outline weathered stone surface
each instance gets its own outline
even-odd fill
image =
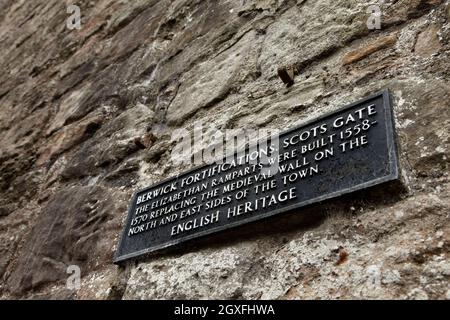
[[[275,76],[278,66],[286,64],[296,64],[301,66],[314,60],[321,56],[329,54],[341,47],[351,40],[367,32],[364,10],[361,1],[333,1],[332,3],[323,1],[308,1],[289,9],[267,28],[266,34],[260,58],[262,73],[267,78]]]
[[[255,62],[250,61],[255,57],[256,53],[254,49],[257,41],[255,32],[249,32],[232,47],[232,51],[226,50],[211,61],[206,62],[199,65],[190,70],[181,80],[181,85],[175,98],[168,109],[167,120],[171,123],[177,123],[189,116],[192,116],[198,109],[210,106],[225,98],[231,91],[246,75],[246,73],[251,72],[251,66],[255,66]]]
[[[101,126],[103,119],[100,115],[87,118],[79,122],[77,122],[65,127],[51,138],[49,140],[48,144],[39,150],[39,157],[36,162],[37,166],[45,164],[48,161],[54,158],[60,154],[92,136]]]
[[[444,3],[446,0],[409,0],[411,1],[404,0],[396,1],[391,4],[389,2],[385,10],[387,12],[385,21],[382,23],[387,26],[403,23],[404,22],[421,16],[427,13],[438,5]]]
[[[133,155],[146,147],[137,140],[144,136],[146,132],[147,125],[153,121],[154,113],[144,105],[138,104],[113,119],[109,120],[103,127],[99,129],[95,136],[82,146],[67,163],[62,173],[62,177],[66,179],[80,178],[91,175],[95,175],[106,172],[109,167],[120,164],[123,160]]]
[[[83,15],[82,30],[67,30],[65,3],[57,0],[0,1],[0,107],[0,298],[134,299],[213,298],[285,299],[352,298],[449,299],[449,214],[450,50],[449,3],[443,0],[389,1],[382,5],[382,30],[367,30],[367,1],[357,0],[318,1],[262,0],[203,1],[199,0],[78,1]],[[132,192],[187,169],[174,163],[170,156],[175,144],[170,140],[175,128],[191,131],[196,120],[219,129],[260,128],[287,129],[385,88],[391,89],[398,137],[404,187],[379,193],[365,192],[245,228],[205,241],[194,242],[174,251],[142,259],[137,265],[113,266],[112,259]],[[66,289],[67,267],[73,263],[81,267],[81,289]],[[276,71],[284,65],[295,67],[295,82],[286,88]]]
[[[66,268],[70,265],[78,265],[85,273],[99,268],[99,262],[111,260],[113,252],[109,246],[109,241],[113,240],[115,235],[110,222],[120,203],[113,201],[112,195],[109,190],[101,187],[70,187],[60,191],[51,197],[47,206],[43,209],[33,227],[30,235],[25,237],[22,250],[16,262],[16,266],[8,280],[9,285],[13,293],[22,294],[28,290],[38,288],[49,283],[57,283],[66,279]]]
[[[350,52],[344,56],[343,63],[345,65],[362,60],[373,53],[386,48],[395,44],[398,37],[394,34],[379,39],[375,42],[368,45],[357,50]]]
[[[441,48],[440,39],[439,41],[438,31],[441,29],[436,25],[430,25],[429,27],[418,35],[417,41],[415,47],[415,52],[422,56],[429,56],[433,54],[438,52]]]
[[[230,241],[218,249],[205,249],[171,257],[164,257],[152,262],[140,265],[133,270],[125,294],[125,298],[158,299],[169,297],[179,299],[189,298],[242,299],[296,299],[308,297],[325,297],[337,299],[383,298],[419,298],[413,295],[418,288],[430,298],[444,297],[448,288],[448,269],[450,265],[447,259],[449,230],[445,223],[449,209],[448,198],[430,197],[420,195],[397,203],[395,208],[375,209],[357,207],[358,215],[353,217],[345,217],[344,211],[333,212],[334,218],[328,218],[319,230],[295,232],[288,235],[277,234],[269,236],[261,234],[242,243]],[[342,259],[343,249],[348,254],[347,259]],[[386,226],[385,219],[390,219],[390,225]],[[434,229],[429,235],[428,228]],[[145,286],[150,284],[150,289]]]

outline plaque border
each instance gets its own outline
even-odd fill
[[[139,194],[175,179],[211,165],[212,164],[203,164],[158,182],[150,186],[137,191],[133,195],[124,227],[114,257],[114,264],[120,264],[128,260],[147,254],[165,249],[191,240],[253,222],[262,220],[279,214],[284,213],[307,206],[314,203],[317,203],[357,191],[399,179],[399,167],[398,150],[396,140],[396,133],[393,108],[392,99],[389,89],[385,89],[376,93],[350,104],[327,113],[321,116],[302,123],[280,133],[279,136],[295,131],[333,115],[350,109],[358,105],[382,96],[385,113],[385,120],[388,152],[390,168],[390,174],[347,188],[310,199],[281,208],[276,209],[241,221],[232,222],[227,224],[206,230],[164,243],[120,256],[118,254],[123,239],[126,234],[125,226],[128,226]],[[245,152],[250,146],[246,146],[241,152]]]

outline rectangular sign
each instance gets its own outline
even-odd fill
[[[258,145],[220,164],[208,164],[159,183],[136,193],[131,204],[125,227],[116,254],[115,263],[178,244],[187,240],[203,236],[301,207],[389,181],[398,179],[398,165],[392,108],[388,91],[384,91],[279,135],[277,144],[268,143],[264,149]],[[263,155],[269,160],[271,170],[257,162]]]

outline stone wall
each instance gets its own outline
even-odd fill
[[[384,1],[381,30],[368,30],[367,0],[195,0],[77,1],[83,16],[81,31],[66,28],[66,0],[0,0],[0,298],[152,299],[199,298],[293,299],[414,298],[450,299],[449,150],[450,117],[449,0],[406,0]],[[268,221],[254,224],[120,267],[111,264],[133,192],[186,169],[173,163],[171,134],[176,127],[191,130],[195,120],[200,120],[220,128],[289,128],[385,88],[392,92],[402,167],[403,187],[359,193]],[[67,267],[74,264],[82,268],[81,290],[66,289]],[[276,74],[279,66],[293,66],[296,70],[295,84],[287,88]]]

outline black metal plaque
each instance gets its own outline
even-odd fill
[[[126,223],[115,258],[116,263],[154,251],[166,248],[197,237],[203,236],[345,194],[389,181],[398,179],[398,165],[392,108],[388,91],[384,91],[279,135],[279,144],[269,144],[264,153],[278,168],[269,173],[261,170],[264,166],[255,162],[253,158],[242,156],[254,152],[262,152],[259,146],[247,148],[243,154],[235,155],[234,161],[226,161],[222,165],[217,163],[205,165],[137,192],[132,201]]]

